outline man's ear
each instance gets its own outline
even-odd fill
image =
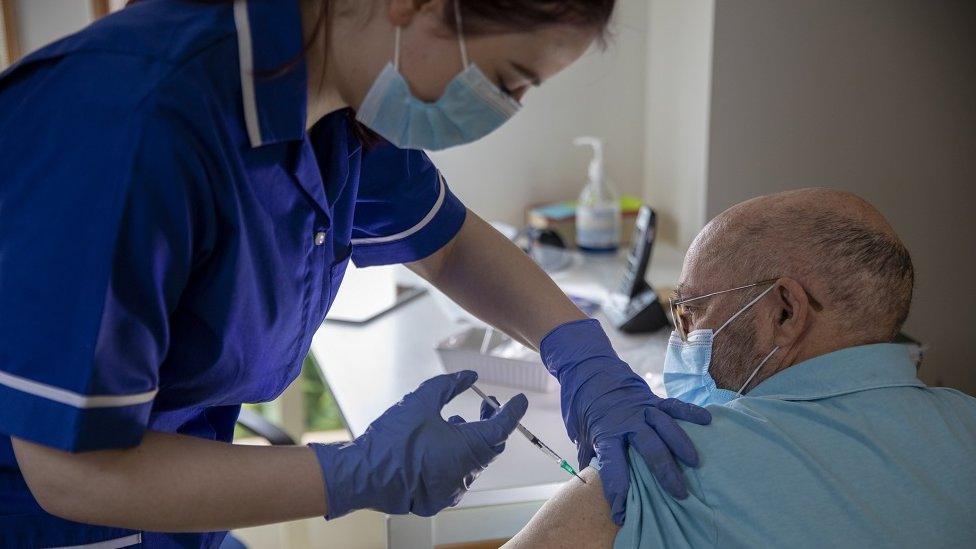
[[[782,348],[786,348],[793,344],[802,334],[806,330],[810,306],[804,288],[795,280],[791,278],[780,278],[777,282],[777,286],[772,292],[775,300],[776,312],[774,331],[774,344]]]
[[[436,10],[438,14],[443,12],[443,0],[390,0],[388,11],[388,17],[392,25],[396,27],[405,27],[410,24],[414,17],[422,12]]]

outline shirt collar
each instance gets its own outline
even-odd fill
[[[297,0],[234,0],[234,17],[237,34],[244,118],[249,140],[253,147],[284,141],[302,139],[305,132],[307,101],[307,87],[306,66],[304,60],[301,15]]]
[[[872,344],[847,348],[816,357],[794,365],[772,376],[747,393],[746,397],[769,397],[787,400],[811,400],[876,388],[903,386],[926,386],[916,376],[916,368],[908,353],[908,348],[901,344]]]

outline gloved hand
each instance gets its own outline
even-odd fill
[[[587,467],[595,452],[601,463],[600,473],[605,497],[610,505],[614,522],[622,526],[630,480],[626,449],[630,444],[642,455],[651,471],[666,490],[679,499],[688,496],[684,480],[672,454],[688,466],[698,466],[698,455],[691,441],[674,419],[679,419],[703,425],[710,423],[711,415],[707,410],[672,398],[663,399],[652,393],[646,382],[618,357],[597,320],[587,319],[562,324],[544,337],[540,345],[542,358],[548,369],[560,382],[562,415],[570,438],[577,443],[580,468]]]
[[[433,377],[422,383],[418,389],[384,412],[361,436],[350,442],[337,444],[309,444],[316,452],[326,485],[329,519],[341,516],[353,510],[368,508],[392,514],[412,513],[422,516],[430,516],[449,506],[456,505],[475,479],[504,448],[505,441],[527,409],[528,402],[523,394],[516,395],[498,410],[482,405],[482,421],[467,423],[459,416],[453,416],[446,422],[441,416],[441,408],[458,394],[469,388],[478,378],[474,371],[465,371]]]

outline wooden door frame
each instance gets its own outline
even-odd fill
[[[110,13],[110,4],[109,0],[90,0],[91,13],[94,21]]]
[[[3,32],[5,40],[7,57],[9,64],[13,64],[22,54],[22,52],[17,24],[17,4],[18,0],[0,0],[0,12],[2,12],[3,26],[0,32]]]

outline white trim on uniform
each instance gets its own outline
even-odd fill
[[[440,188],[438,197],[430,211],[418,223],[406,230],[392,235],[357,239],[351,239],[351,245],[358,245],[386,243],[404,239],[414,234],[424,228],[435,216],[441,207],[444,201],[446,193],[446,187],[444,179],[442,175],[438,173],[440,184]]]
[[[88,544],[69,546],[63,546],[54,549],[118,549],[135,545],[142,543],[141,532],[127,536],[104,541]]]
[[[84,395],[0,371],[0,384],[25,393],[82,409],[97,408],[122,407],[150,402],[157,393],[157,389],[141,393],[125,395]]]
[[[257,110],[254,83],[253,56],[251,34],[248,12],[247,0],[234,0],[234,17],[237,34],[241,85],[245,123],[250,142],[253,148],[262,145],[262,140]]]

